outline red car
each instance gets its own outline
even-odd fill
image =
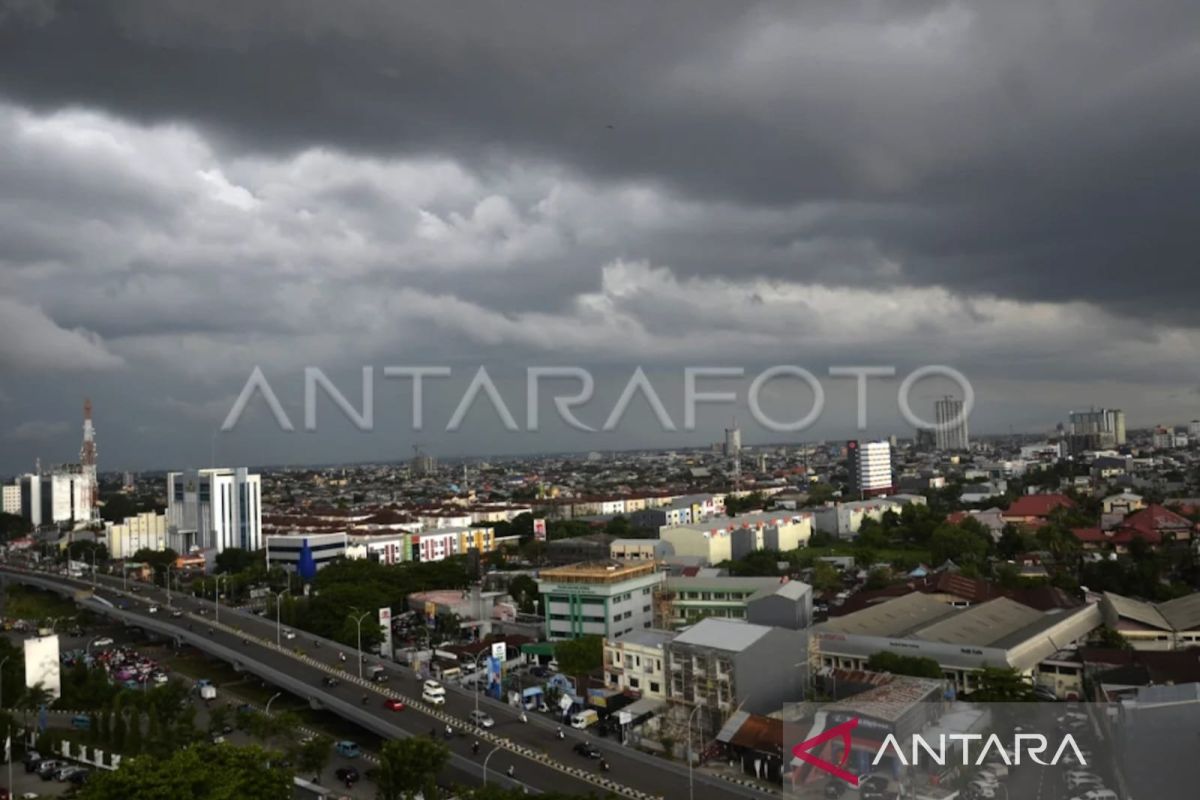
[[[405,709],[405,705],[401,700],[393,698],[386,699],[384,704],[387,709],[394,711],[402,711]]]

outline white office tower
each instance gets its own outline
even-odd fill
[[[868,442],[849,441],[847,447],[850,491],[855,497],[862,498],[891,493],[893,489],[891,447],[886,441]]]
[[[952,396],[947,395],[935,402],[935,416],[936,420],[935,435],[936,449],[941,450],[969,450],[969,437],[967,421],[962,401]]]
[[[261,524],[261,482],[259,474],[250,474],[246,468],[218,469],[168,473],[168,546],[182,553],[198,548],[219,553],[228,548],[257,550],[263,547]]]
[[[79,465],[54,466],[48,473],[27,474],[20,477],[20,503],[22,516],[35,527],[69,522],[84,523],[91,521],[91,512],[89,484]]]
[[[742,446],[740,428],[737,427],[735,421],[734,427],[725,429],[725,442],[724,447],[726,456],[731,456],[737,455],[740,451]]]
[[[92,406],[89,398],[85,398],[84,408],[83,437],[80,454],[80,465],[83,482],[84,502],[88,510],[87,520],[95,522],[100,520],[99,507],[99,494],[97,464],[98,453],[95,438],[95,431],[92,418]]]

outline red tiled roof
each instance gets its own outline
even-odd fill
[[[1043,518],[1049,516],[1051,512],[1059,508],[1075,508],[1075,502],[1068,496],[1061,494],[1043,494],[1041,495],[1027,495],[1017,498],[1004,513],[1004,516],[1013,517],[1034,517]]]
[[[1161,533],[1165,531],[1189,530],[1193,527],[1190,520],[1160,505],[1152,504],[1145,508],[1134,512],[1127,516],[1122,523],[1120,527],[1133,529],[1147,536],[1154,533]]]

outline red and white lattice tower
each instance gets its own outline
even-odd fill
[[[83,438],[80,454],[80,464],[85,484],[84,491],[84,507],[90,509],[90,519],[94,521],[99,518],[99,508],[97,466],[97,450],[95,440],[95,432],[92,419],[92,409],[90,398],[85,398],[84,407]]]

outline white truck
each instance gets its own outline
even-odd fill
[[[197,687],[199,692],[199,696],[204,700],[208,701],[216,699],[217,693],[215,686],[211,684],[211,682],[205,679],[197,681]]]

